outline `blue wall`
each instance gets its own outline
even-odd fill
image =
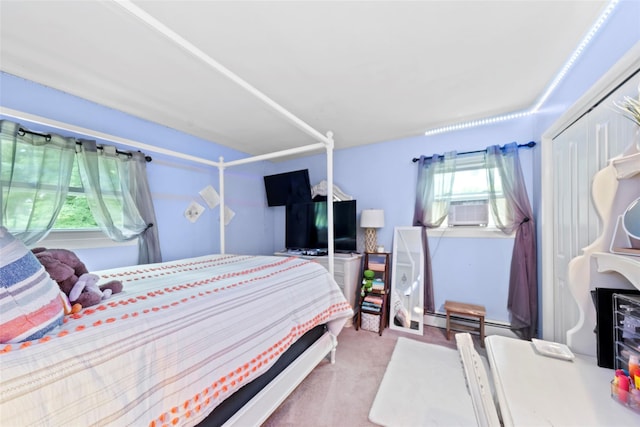
[[[378,230],[378,242],[390,251],[392,247],[394,226],[412,226],[417,168],[412,159],[422,154],[429,155],[455,149],[460,152],[483,149],[490,145],[513,142],[524,143],[535,140],[533,132],[533,117],[437,135],[409,138],[335,151],[334,183],[344,191],[357,199],[358,211],[369,208],[382,208],[385,213],[385,227]],[[444,237],[432,236],[429,240],[432,256],[435,304],[437,310],[443,312],[444,300],[451,299],[486,305],[488,318],[495,321],[508,322],[508,314],[506,307],[510,261],[513,244],[513,239],[495,239],[446,237],[446,230]],[[323,178],[326,165],[324,156],[315,156],[290,161],[283,165],[283,169],[293,170],[302,167],[309,167],[312,184]],[[521,161],[530,196],[533,194],[533,148],[520,150]],[[283,213],[277,212],[275,228],[284,223]],[[281,248],[284,244],[283,232],[278,235]]]
[[[624,0],[619,3],[609,19],[560,84],[535,115],[509,121],[431,136],[420,136],[349,149],[335,151],[335,184],[358,199],[358,211],[367,208],[382,208],[385,212],[385,228],[378,230],[378,241],[388,249],[392,247],[393,227],[411,225],[413,210],[415,183],[417,170],[411,159],[422,154],[429,155],[454,149],[460,152],[483,149],[490,145],[512,142],[524,143],[532,140],[539,143],[545,130],[561,115],[640,39],[640,1]],[[506,306],[510,263],[513,241],[509,239],[471,239],[444,237],[430,237],[434,278],[435,309],[442,312],[445,299],[455,299],[486,305],[488,320],[508,322],[509,316]],[[540,145],[532,149],[520,149],[521,163],[535,216],[539,216],[541,171],[540,160]],[[316,156],[283,164],[284,169],[307,167],[311,169],[312,182],[322,178],[325,166],[323,156]],[[284,222],[277,213],[274,228]]]
[[[417,169],[411,159],[422,154],[440,153],[453,149],[462,152],[515,141],[522,143],[532,140],[539,142],[543,132],[601,76],[640,39],[640,1],[623,0],[613,15],[538,114],[515,120],[432,136],[419,136],[335,151],[335,183],[358,200],[358,211],[367,208],[384,208],[386,223],[378,232],[378,241],[390,251],[394,227],[411,225],[415,184]],[[133,140],[217,161],[220,155],[228,161],[247,156],[242,153],[89,102],[4,73],[0,77],[0,105]],[[197,192],[209,184],[218,190],[218,171],[214,168],[151,153],[155,160],[148,165],[151,188],[157,213],[164,260],[169,260],[219,251],[218,209],[207,209],[198,222],[191,224],[181,215],[192,199],[204,205]],[[511,239],[474,239],[450,238],[430,237],[433,261],[436,307],[440,310],[445,298],[485,304],[489,320],[508,321],[506,306],[508,275],[512,244]],[[325,177],[326,163],[324,155],[315,155],[279,163],[266,162],[227,169],[225,173],[227,203],[237,214],[227,229],[227,252],[269,254],[284,247],[284,211],[282,207],[266,208],[262,175],[308,167],[313,185]],[[77,251],[93,270],[135,263],[135,246],[122,249],[96,249]],[[522,164],[534,212],[540,211],[540,148],[520,150]],[[26,127],[37,129],[44,128],[22,121]]]
[[[6,73],[0,73],[0,104],[5,107],[99,132],[215,161],[222,155],[226,161],[244,158],[246,154],[137,118]],[[158,223],[163,259],[168,260],[219,252],[219,208],[207,209],[196,223],[191,223],[182,215],[192,200],[206,206],[198,192],[209,184],[219,190],[219,177],[217,168],[149,151],[154,160],[146,165]],[[274,170],[276,166],[268,161],[225,170],[226,204],[237,213],[226,229],[227,241],[226,252],[247,253],[270,253],[273,245],[272,212],[267,210],[261,176]],[[126,246],[121,248],[78,250],[80,256],[92,270],[137,263],[137,247]],[[86,137],[24,120],[0,116],[4,119],[17,121],[29,129],[62,134],[67,136]],[[106,145],[113,142],[98,140]]]

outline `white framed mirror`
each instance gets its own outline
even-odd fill
[[[625,230],[629,237],[640,241],[640,198],[638,198],[629,205],[624,214],[623,221],[623,226]]]
[[[424,255],[423,251],[422,236],[423,231],[421,227],[395,227],[394,232],[392,264],[392,276],[390,296],[390,309],[389,324],[391,329],[423,335],[423,329]]]
[[[640,257],[640,198],[632,201],[623,213],[619,215],[613,233],[610,246],[610,252],[618,254],[635,256]]]

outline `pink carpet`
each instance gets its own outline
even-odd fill
[[[455,349],[455,341],[447,341],[443,329],[425,326],[424,336],[409,334],[385,329],[381,337],[376,333],[363,330],[356,331],[353,327],[344,328],[338,338],[338,346],[335,365],[326,360],[316,367],[311,373],[271,416],[263,425],[267,427],[292,426],[322,427],[349,426],[376,426],[368,420],[368,415],[398,338],[402,336],[416,340],[444,346]]]

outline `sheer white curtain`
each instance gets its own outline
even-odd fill
[[[143,153],[128,153],[118,152],[114,146],[97,146],[96,141],[81,140],[76,149],[79,167],[80,176],[91,212],[102,231],[114,241],[125,241],[139,238],[139,264],[161,261],[155,216],[146,176],[145,159]]]
[[[81,181],[92,215],[103,232],[114,241],[125,241],[138,238],[140,264],[160,262],[161,257],[156,219],[147,178],[146,157],[142,152],[121,152],[112,146],[98,146],[95,141],[78,140],[53,134],[43,134],[27,130],[15,122],[0,120],[0,225],[4,226],[27,245],[31,245],[43,239],[52,228],[62,207],[66,201],[75,159],[77,158]]]
[[[44,135],[27,131],[15,122],[1,120],[0,128],[0,223],[27,245],[33,244],[44,238],[50,231],[66,199],[75,155],[75,139],[52,134]]]
[[[425,260],[424,295],[424,312],[435,312],[433,289],[433,284],[431,260],[430,252],[425,228],[434,228],[440,226],[446,217],[448,212],[451,196],[456,165],[456,152],[452,151],[442,155],[434,155],[430,158],[423,156],[419,158],[413,225],[423,227],[422,237]]]
[[[511,315],[511,330],[523,339],[530,339],[537,336],[537,317],[538,305],[536,241],[534,220],[522,172],[516,143],[507,144],[501,149],[497,145],[486,148],[486,163],[489,186],[489,197],[492,213],[497,227],[507,234],[516,233],[512,255],[508,301],[507,307]],[[499,183],[506,203],[502,204],[497,203]]]

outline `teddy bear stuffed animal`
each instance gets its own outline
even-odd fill
[[[40,247],[32,249],[32,251],[43,266],[52,279],[57,282],[61,290],[68,296],[80,276],[88,272],[84,263],[71,251],[64,249],[48,249]]]
[[[121,292],[122,288],[121,282],[117,281],[111,281],[99,287],[97,284],[100,278],[97,274],[85,273],[79,277],[68,296],[71,303],[81,303],[82,307],[86,307],[97,304],[103,299],[109,298],[112,294]]]
[[[123,287],[121,282],[116,280],[98,286],[99,276],[89,273],[85,265],[77,256],[74,252],[64,249],[57,249],[35,248],[32,251],[49,274],[53,280],[57,282],[62,292],[68,296],[69,301],[73,304],[78,303],[83,307],[87,307],[98,304],[103,299],[105,299],[115,293],[121,292]]]

